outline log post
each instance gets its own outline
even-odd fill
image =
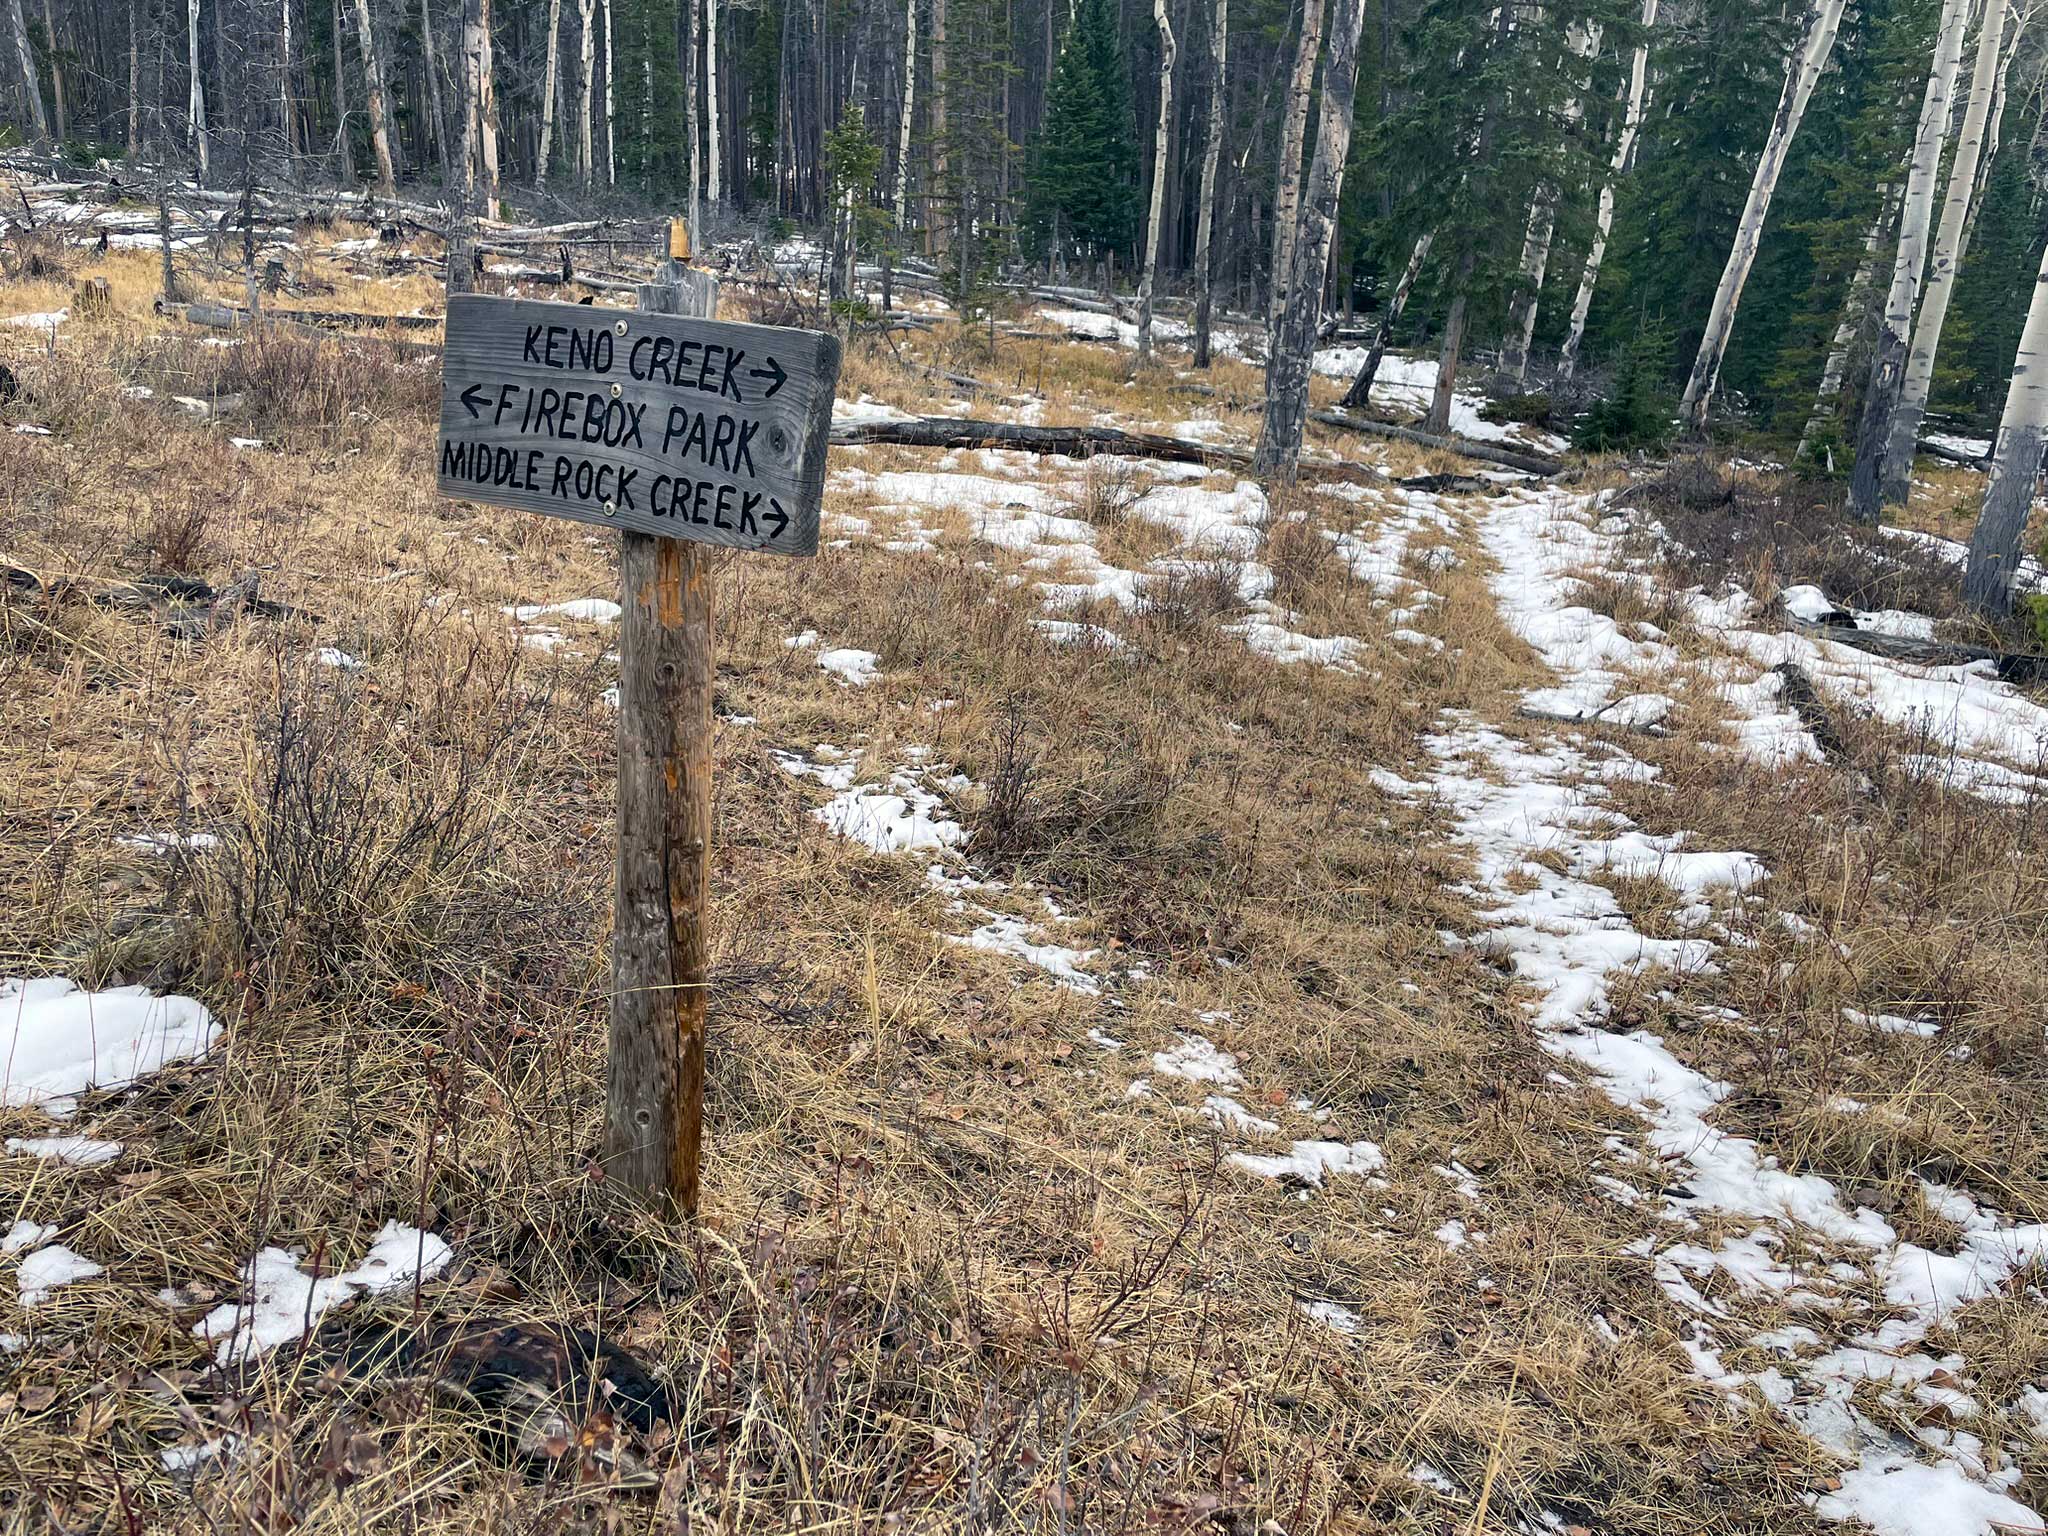
[[[616,895],[603,1157],[607,1175],[684,1216],[694,1216],[699,1202],[708,970],[708,894],[712,795],[712,549],[693,543],[622,531]],[[641,311],[710,318],[716,313],[717,281],[670,261],[640,291]]]

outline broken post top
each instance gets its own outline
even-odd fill
[[[558,303],[468,295],[449,301],[437,479],[442,494],[669,537],[786,554],[815,554],[840,342],[826,333]]]

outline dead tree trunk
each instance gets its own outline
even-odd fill
[[[359,46],[366,82],[366,105],[370,120],[373,150],[377,165],[379,187],[386,197],[395,197],[397,182],[396,162],[389,126],[385,68],[374,30],[370,0],[355,0],[359,34]]]
[[[210,174],[210,147],[206,115],[206,105],[200,51],[200,0],[187,0],[188,63],[189,67],[188,114],[200,181],[205,182]],[[39,135],[44,133],[40,100],[37,96],[34,110]],[[19,21],[19,0],[10,0]]]
[[[2013,583],[2020,564],[2020,545],[2042,465],[2044,439],[2048,439],[2048,253],[2044,253],[2017,353],[1980,517],[1972,535],[1964,581],[1964,599],[1979,610],[1999,617],[2010,612],[2013,605]]]
[[[1197,298],[1194,317],[1193,364],[1198,369],[1208,368],[1211,363],[1211,332],[1214,276],[1213,240],[1218,172],[1224,127],[1227,79],[1228,0],[1215,0],[1211,29],[1212,76],[1206,140],[1200,185],[1196,248],[1194,261]]]
[[[577,0],[580,29],[577,170],[579,183],[587,188],[591,183],[594,166],[593,122],[595,79],[595,0]],[[717,174],[716,151],[714,147],[712,176],[715,189]],[[712,126],[716,132],[715,107]]]
[[[1317,142],[1299,232],[1292,246],[1292,265],[1281,323],[1269,349],[1264,420],[1254,465],[1260,473],[1291,481],[1297,476],[1308,405],[1311,362],[1319,328],[1325,281],[1340,201],[1354,115],[1358,49],[1366,0],[1333,0]]]
[[[1647,74],[1648,32],[1656,22],[1659,0],[1643,0],[1641,23],[1645,35],[1634,50],[1622,127],[1607,178],[1603,181],[1596,215],[1595,230],[1580,280],[1557,373],[1559,383],[1568,383],[1574,374],[1613,221],[1616,182],[1627,169],[1640,131]]]
[[[22,80],[25,105],[28,115],[32,141],[41,145],[49,140],[49,128],[43,104],[37,70],[22,6],[22,0],[8,0],[8,20],[14,52]],[[196,0],[193,31],[196,39]]]

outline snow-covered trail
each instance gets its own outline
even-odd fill
[[[1444,939],[1504,963],[1525,987],[1542,1044],[1644,1122],[1641,1149],[1610,1142],[1613,1156],[1654,1162],[1669,1235],[1631,1245],[1679,1312],[1691,1369],[1732,1398],[1753,1396],[1842,1463],[1838,1488],[1814,1501],[1815,1513],[1897,1536],[1959,1536],[2045,1529],[2041,1517],[2009,1494],[2021,1475],[2008,1449],[1970,1432],[1981,1415],[1962,1357],[1929,1352],[1925,1340],[1963,1304],[1991,1295],[2048,1254],[2048,1225],[2009,1223],[1963,1190],[1926,1184],[1926,1201],[1964,1233],[1953,1252],[1905,1241],[1877,1212],[1852,1204],[1827,1178],[1785,1170],[1767,1147],[1716,1127],[1715,1109],[1733,1090],[1692,1068],[1656,1034],[1607,1030],[1611,990],[1625,984],[1665,989],[1668,1004],[1685,1007],[1686,979],[1712,972],[1735,935],[1727,920],[1735,902],[1770,907],[1770,871],[1754,853],[1647,835],[1609,802],[1617,781],[1654,779],[1659,771],[1571,721],[1578,716],[1654,723],[1674,706],[1666,694],[1629,690],[1682,669],[1680,655],[1648,626],[1625,626],[1578,603],[1572,570],[1609,565],[1620,530],[1603,497],[1530,489],[1487,501],[1443,500],[1444,511],[1477,539],[1495,565],[1488,584],[1504,621],[1550,666],[1555,682],[1476,713],[1443,715],[1420,739],[1434,767],[1419,780],[1380,773],[1383,789],[1443,811],[1451,844],[1468,860],[1476,932]],[[1699,601],[1703,613],[1721,615],[1730,650],[1701,664],[1730,708],[1736,740],[1770,759],[1812,756],[1810,739],[1776,697],[1774,638],[1742,628],[1746,604]],[[1650,876],[1670,887],[1676,939],[1645,936],[1606,882]],[[2030,1393],[2000,1417],[2048,1435],[2048,1394]],[[1759,1328],[1742,1320],[1748,1310],[1798,1313],[1810,1323]],[[1645,1199],[1635,1184],[1595,1175],[1615,1200],[1635,1206]],[[1740,1349],[1771,1362],[1759,1370],[1731,1369],[1721,1358]],[[1559,720],[1532,732],[1524,710]]]

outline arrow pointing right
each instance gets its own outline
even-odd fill
[[[787,529],[790,520],[787,513],[782,509],[778,500],[769,496],[769,511],[767,515],[775,519],[776,525],[770,538],[779,539]]]

